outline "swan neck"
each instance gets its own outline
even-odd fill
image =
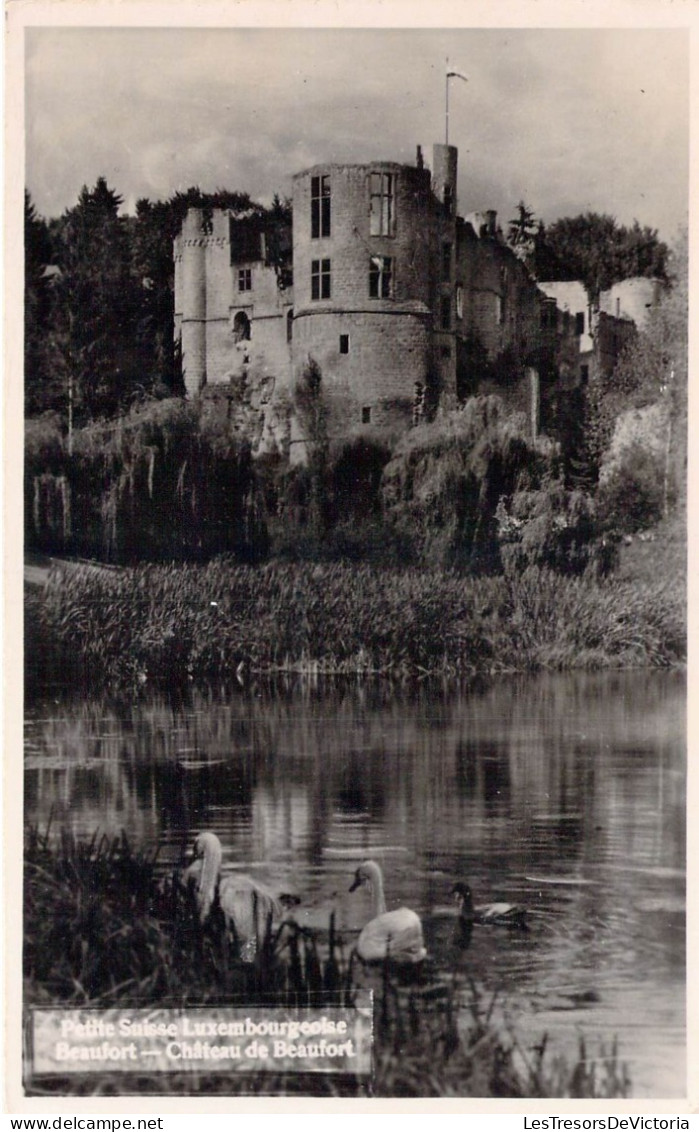
[[[378,868],[372,879],[372,888],[374,903],[374,914],[377,916],[386,913],[386,906],[382,875]]]
[[[221,861],[221,850],[219,845],[206,841],[203,852],[203,860],[198,892],[198,901],[201,921],[204,921],[208,915],[212,905],[220,873]]]

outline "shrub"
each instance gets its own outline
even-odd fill
[[[557,449],[549,442],[528,440],[526,422],[521,415],[509,413],[498,396],[469,399],[461,409],[440,416],[432,423],[414,429],[400,440],[384,473],[382,492],[385,515],[397,529],[413,537],[420,560],[433,566],[468,568],[473,571],[494,572],[500,568],[500,547],[496,511],[500,497],[522,490],[536,490],[557,461]]]
[[[272,556],[293,561],[362,561],[397,565],[410,560],[409,540],[395,532],[382,520],[380,490],[383,469],[390,457],[389,448],[376,440],[361,436],[331,446],[320,468],[311,464],[288,467],[278,461],[258,461],[255,468],[265,501]]]
[[[599,486],[597,494],[597,508],[604,527],[611,530],[615,529],[623,533],[631,533],[648,528],[659,521],[663,514],[663,471],[660,458],[650,450],[638,443],[634,443],[625,450],[614,468]]]
[[[508,506],[504,498],[499,501],[496,513],[501,558],[506,571],[521,570],[534,566],[564,573],[581,574],[590,564],[596,544],[597,532],[593,505],[590,497],[580,491],[567,491],[561,481],[552,481],[536,491],[524,491],[513,493]]]

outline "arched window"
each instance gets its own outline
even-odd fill
[[[235,314],[233,325],[233,333],[236,341],[250,340],[251,334],[251,330],[250,321],[247,315],[244,311],[240,311]]]

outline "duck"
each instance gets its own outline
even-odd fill
[[[217,895],[226,926],[232,928],[239,946],[240,957],[243,962],[252,962],[257,954],[258,939],[272,920],[282,920],[286,903],[260,882],[245,874],[231,874],[221,878],[222,843],[215,833],[207,831],[199,834],[194,843],[194,861],[182,874],[182,881],[185,887],[193,884],[200,923],[206,923]]]
[[[373,897],[374,917],[366,923],[359,936],[355,948],[356,953],[363,962],[368,963],[389,960],[397,964],[418,964],[426,957],[421,920],[415,912],[405,906],[393,911],[386,911],[382,870],[374,860],[366,860],[356,870],[354,879],[349,891],[353,892],[360,886],[367,885]]]
[[[479,905],[474,905],[471,887],[467,883],[457,882],[452,889],[452,894],[457,904],[461,924],[469,927],[475,924],[512,927],[527,930],[525,910],[519,906],[503,902]]]

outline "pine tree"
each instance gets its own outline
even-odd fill
[[[46,342],[51,296],[47,267],[51,264],[52,251],[48,225],[37,213],[29,193],[25,190],[24,213],[24,299],[25,309],[24,344],[24,389],[26,414],[31,415],[57,407],[56,390],[46,352]]]
[[[528,208],[524,201],[520,200],[517,205],[517,216],[508,222],[508,243],[521,258],[529,258],[534,252],[536,236],[540,229],[540,223],[536,218],[532,209]]]
[[[121,198],[109,188],[104,178],[99,178],[93,190],[83,187],[76,206],[64,214],[60,226],[60,277],[56,285],[51,342],[55,363],[65,381],[74,421],[111,415],[128,405],[143,376],[140,369],[135,331],[140,295],[131,271],[128,225],[118,214]]]

